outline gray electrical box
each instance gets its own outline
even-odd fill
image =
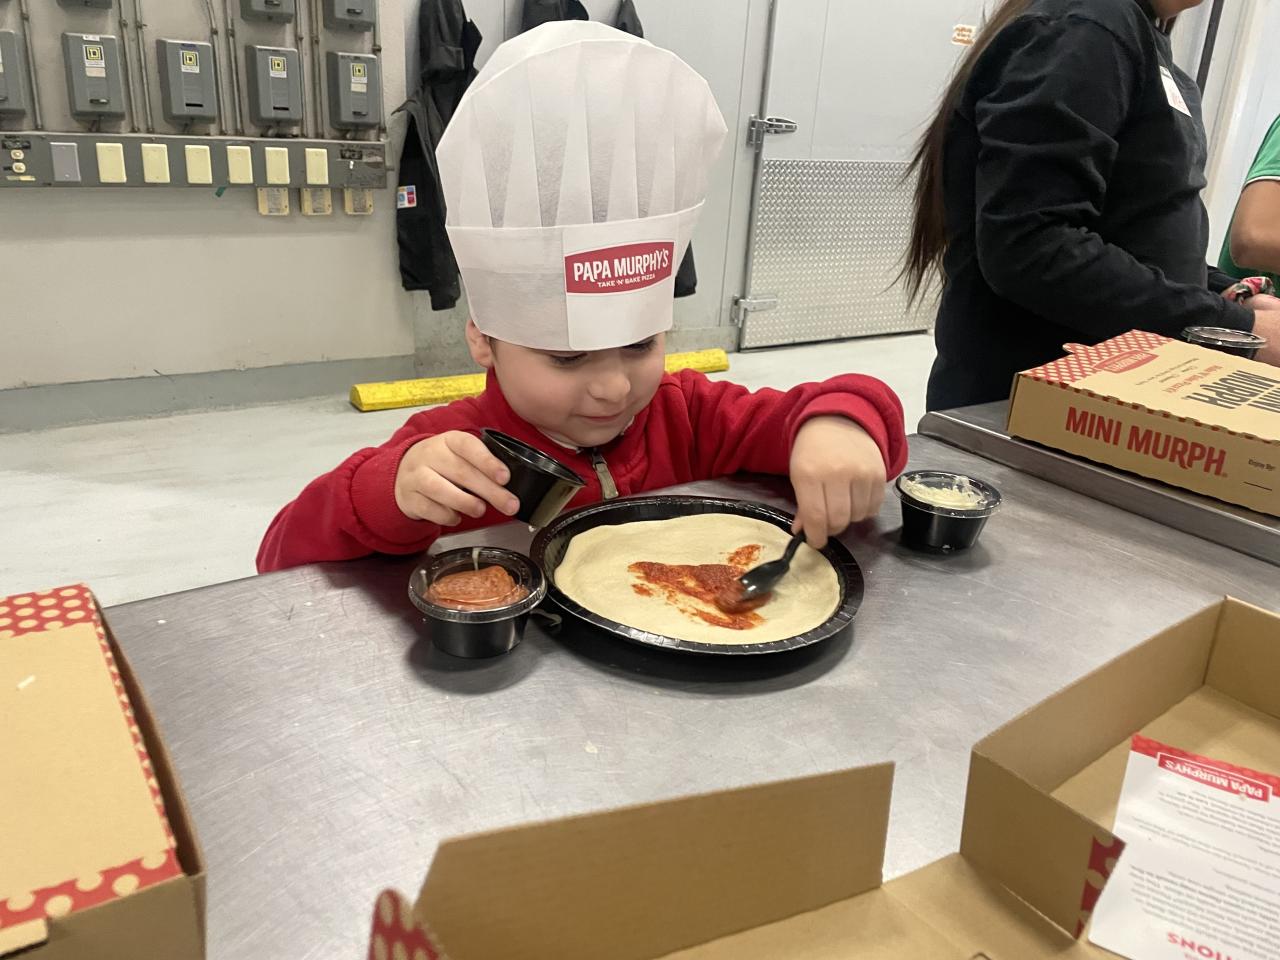
[[[249,82],[249,98],[250,116],[255,123],[262,125],[299,122],[302,118],[302,76],[298,51],[293,48],[285,48],[250,45],[246,47],[246,60]]]
[[[250,20],[281,22],[292,22],[296,15],[296,0],[241,0],[241,13],[244,18]]]
[[[125,115],[123,87],[118,42],[115,36],[69,33],[62,34],[68,94],[72,114],[79,118],[119,118]]]
[[[334,30],[343,29],[358,31],[368,31],[374,28],[377,16],[377,0],[324,0],[324,19],[327,27]]]
[[[382,119],[382,95],[379,62],[375,56],[365,54],[329,51],[328,56],[328,67],[330,122],[336,129],[351,129],[379,126]]]
[[[0,117],[25,115],[29,110],[24,63],[16,32],[4,30],[0,32]]]
[[[156,43],[161,86],[163,112],[169,122],[179,124],[204,121],[211,122],[217,118],[217,100],[216,77],[213,48],[210,43],[204,42],[158,39]]]
[[[62,6],[73,8],[86,8],[111,9],[113,0],[59,0]]]

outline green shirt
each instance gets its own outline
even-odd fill
[[[1265,180],[1280,180],[1280,118],[1277,118],[1266,135],[1246,179],[1245,187],[1255,182]],[[1230,231],[1228,231],[1220,257],[1219,266],[1222,271],[1241,279],[1251,276],[1269,276],[1280,285],[1280,275],[1237,265],[1232,259],[1230,247]]]

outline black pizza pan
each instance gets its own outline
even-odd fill
[[[864,581],[861,569],[848,549],[837,540],[830,540],[821,553],[830,562],[838,578],[841,599],[838,608],[820,626],[793,637],[768,642],[727,645],[688,641],[638,629],[588,610],[564,594],[557,586],[555,574],[573,537],[597,527],[644,521],[658,521],[699,514],[731,514],[753,518],[776,526],[790,534],[794,516],[761,503],[692,496],[648,496],[605,501],[561,515],[538,533],[531,548],[532,559],[545,573],[548,584],[547,599],[567,617],[636,644],[687,653],[738,656],[768,654],[794,650],[831,639],[850,628],[863,597]]]

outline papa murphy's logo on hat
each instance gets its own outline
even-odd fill
[[[655,285],[671,277],[673,271],[674,243],[667,241],[651,241],[627,244],[572,254],[565,256],[565,289],[567,294],[592,294],[630,292]]]

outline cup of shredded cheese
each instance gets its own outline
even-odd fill
[[[910,548],[947,553],[973,547],[989,518],[1001,504],[1001,495],[993,485],[977,478],[953,472],[933,470],[915,470],[903,474],[897,479],[896,490],[902,504],[903,517],[902,540]]]

